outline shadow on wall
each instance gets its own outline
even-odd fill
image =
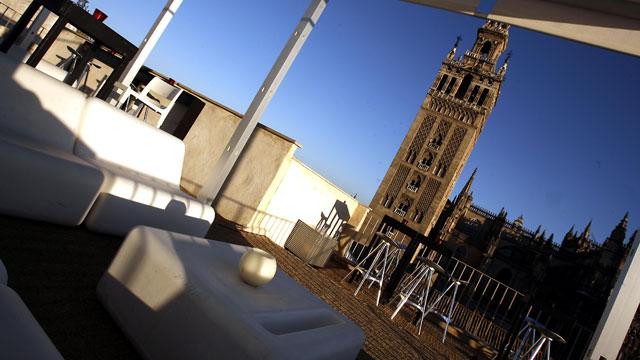
[[[232,203],[236,206],[236,219],[242,213],[250,213],[251,220],[246,224],[238,224],[242,230],[261,235],[267,236],[270,240],[283,247],[286,241],[293,229],[297,219],[292,220],[273,214],[262,211],[224,195],[220,195],[220,198]],[[339,241],[339,251],[343,254],[352,239],[351,235],[345,238],[344,234],[350,230],[357,235],[357,231],[352,226],[347,224],[350,218],[350,213],[345,201],[336,200],[332,209],[327,216],[322,210],[318,215],[320,219],[315,226],[316,230]],[[315,225],[307,224],[312,227]]]
[[[327,216],[322,210],[320,214],[320,220],[317,224],[315,229],[324,235],[334,238],[338,237],[344,224],[350,220],[351,216],[346,201],[342,201],[336,200],[331,210]]]

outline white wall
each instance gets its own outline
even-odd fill
[[[358,206],[358,201],[348,194],[296,159],[293,159],[285,175],[264,212],[258,212],[246,230],[254,232],[264,234],[279,245],[283,246],[295,223],[299,219],[313,227],[320,221],[322,211],[326,216],[330,213],[336,201],[345,201],[352,216]]]

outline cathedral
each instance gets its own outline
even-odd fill
[[[626,213],[607,238],[600,244],[594,240],[590,232],[591,222],[581,231],[576,231],[572,225],[559,245],[555,244],[553,234],[547,236],[539,225],[535,231],[526,228],[522,214],[513,221],[508,221],[508,213],[502,208],[497,214],[473,204],[472,184],[477,171],[475,171],[457,196],[447,203],[430,235],[455,257],[494,278],[524,293],[531,293],[533,284],[537,284],[539,297],[558,306],[567,299],[571,299],[564,310],[565,314],[586,314],[584,307],[604,307],[610,290],[631,246],[638,236],[637,230],[627,239],[628,213]],[[593,320],[597,322],[599,315]]]
[[[640,239],[637,229],[627,238],[629,213],[626,213],[603,242],[596,242],[591,234],[591,221],[580,231],[576,231],[573,225],[567,232],[559,245],[555,243],[553,234],[547,236],[539,225],[535,231],[526,228],[522,214],[510,222],[504,207],[496,214],[473,203],[472,183],[477,173],[476,169],[453,200],[447,202],[429,236],[443,247],[445,252],[512,288],[533,297],[532,304],[538,313],[545,314],[548,327],[558,330],[573,340],[578,349],[586,348],[590,335],[597,326],[619,272],[634,242]],[[632,326],[633,341],[629,340],[624,344],[634,344],[632,348],[625,345],[622,352],[632,354],[621,359],[637,358],[640,351],[640,321],[636,320]]]
[[[458,54],[459,38],[444,59],[406,135],[393,159],[370,204],[371,209],[361,226],[358,242],[364,245],[370,244],[376,231],[382,230],[397,241],[406,243],[410,240],[381,222],[387,216],[425,236],[447,256],[454,257],[509,287],[531,296],[533,306],[542,313],[555,315],[547,319],[547,325],[575,339],[573,347],[585,348],[598,322],[620,269],[632,244],[638,237],[637,231],[627,239],[627,213],[602,244],[595,242],[590,234],[591,222],[580,232],[571,227],[558,246],[552,234],[548,235],[539,227],[535,230],[527,229],[522,215],[510,221],[504,208],[496,213],[473,204],[472,186],[477,170],[473,173],[457,196],[449,200],[453,188],[498,100],[508,67],[509,55],[499,64],[499,59],[506,49],[509,35],[509,25],[490,20],[480,27],[471,49]]]

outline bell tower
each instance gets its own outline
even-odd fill
[[[501,66],[497,67],[498,60],[507,47],[509,25],[489,20],[477,31],[477,37],[471,48],[456,58],[460,37],[443,61],[435,80],[426,95],[412,124],[385,175],[370,205],[372,209],[362,233],[369,238],[384,215],[389,215],[424,234],[428,234],[443,209],[457,179],[477,141],[490,114],[497,101],[507,68],[509,55]]]

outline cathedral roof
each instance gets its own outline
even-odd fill
[[[523,227],[524,225],[524,218],[522,214],[514,220],[513,224],[518,227]]]

